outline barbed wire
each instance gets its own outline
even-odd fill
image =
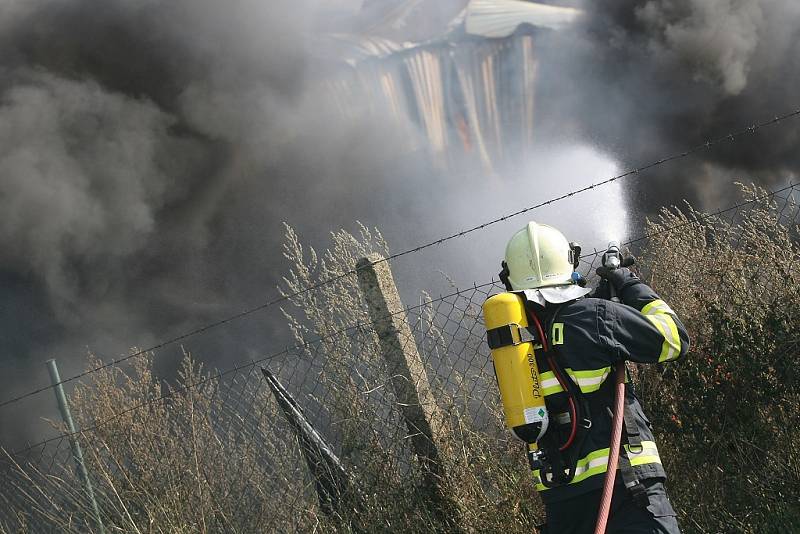
[[[322,503],[314,485],[320,478],[259,367],[268,367],[310,426],[341,460],[354,485],[372,496],[377,485],[393,490],[386,497],[406,494],[418,484],[402,485],[419,472],[397,385],[405,380],[386,359],[386,347],[360,304],[357,319],[346,301],[340,301],[319,331],[333,330],[327,336],[294,344],[303,350],[259,354],[226,364],[235,368],[222,371],[186,366],[179,380],[140,377],[119,369],[87,382],[75,400],[74,413],[86,429],[67,436],[61,424],[50,430],[58,436],[13,455],[0,448],[0,530],[52,530],[59,521],[50,515],[53,505],[69,510],[70,531],[92,530],[91,511],[71,454],[71,444],[81,443],[106,527],[113,529],[140,522],[156,524],[175,522],[150,512],[149,499],[169,494],[188,504],[184,522],[222,531],[306,532],[295,519],[320,514]],[[451,459],[468,472],[456,481],[469,489],[475,473],[508,457],[510,473],[520,468],[517,448],[508,442],[480,307],[488,296],[505,290],[495,281],[446,289],[447,293],[383,316],[405,315],[392,321],[405,324],[389,350],[403,350],[422,366],[439,413],[453,427],[445,430],[450,445],[460,452]],[[783,247],[786,234],[796,240],[800,213],[794,184],[769,192],[761,187],[747,190],[748,199],[704,215],[687,206],[665,210],[670,215],[638,230],[631,242],[672,231],[682,252],[695,251],[694,262],[657,265],[672,246],[657,254],[654,275],[680,276],[664,297],[696,325],[707,298],[717,302],[719,273],[748,281],[747,297],[788,300],[798,295],[792,286],[773,294],[791,267],[774,268],[769,247]],[[798,350],[798,333],[789,328],[776,346],[765,347],[765,361],[791,375],[786,363]],[[766,249],[753,250],[746,239],[752,222],[769,237]],[[640,375],[644,400],[663,397],[648,375]],[[718,343],[718,332],[692,332],[698,348]],[[776,453],[782,442],[778,435],[762,452],[776,463],[786,459]],[[146,513],[131,520],[117,504],[121,497]],[[491,477],[478,482],[497,492],[519,490]],[[778,322],[766,318],[779,335],[783,320],[792,321],[791,308],[779,308]],[[102,402],[105,387],[117,388],[127,402]],[[599,257],[588,251],[579,269],[592,272]],[[694,360],[710,380],[721,367]],[[665,400],[654,416],[666,418],[673,414]],[[712,248],[704,248],[705,237],[719,229],[722,240],[708,240]],[[719,301],[721,309],[736,309],[735,299]],[[731,263],[727,252],[742,252],[741,262]],[[740,295],[736,285],[726,286],[731,295]],[[775,394],[792,396],[789,385]],[[681,434],[687,426],[664,429]],[[645,249],[660,245],[652,241],[643,243]],[[753,462],[753,473],[764,467]],[[193,517],[196,509],[209,513]],[[177,393],[195,387],[195,393]],[[730,397],[721,388],[720,399]],[[279,356],[258,365],[258,360]],[[692,238],[698,228],[700,241]],[[790,256],[797,259],[796,246]]]
[[[773,197],[785,191],[791,190],[800,186],[800,182],[794,182],[782,188],[770,191],[762,195],[758,196],[723,209],[719,209],[710,213],[695,213],[695,218],[686,221],[682,223],[667,227],[665,227],[653,232],[649,232],[625,242],[620,245],[631,245],[674,230],[679,228],[697,223],[741,208],[748,205],[759,202],[768,198]],[[594,248],[592,252],[580,255],[582,259],[591,256],[595,257],[601,255],[606,252],[605,250]]]
[[[344,272],[299,290],[281,295],[264,303],[158,343],[152,346],[111,361],[105,364],[63,379],[55,384],[50,384],[0,402],[0,409],[64,384],[69,383],[101,370],[118,365],[133,358],[158,350],[240,319],[325,286],[352,275],[363,269],[421,251],[467,235],[529,212],[595,189],[675,160],[683,159],[695,153],[709,149],[724,142],[732,142],[744,135],[753,134],[760,129],[783,122],[800,115],[800,108],[716,138],[708,140],[682,152],[671,155],[564,194],[510,213],[458,232],[388,256],[379,260]]]
[[[399,257],[426,249],[463,236],[525,213],[566,199],[642,172],[666,163],[687,157],[702,150],[708,149],[726,141],[733,141],[742,135],[754,133],[760,129],[800,115],[800,108],[793,111],[766,121],[760,122],[740,130],[715,139],[709,140],[682,152],[668,156],[648,164],[635,168],[601,181],[516,211],[470,228],[411,249],[394,254],[381,261],[390,261]]]
[[[312,340],[294,344],[279,351],[216,373],[196,382],[172,388],[165,394],[149,399],[119,412],[87,428],[53,437],[16,451],[11,454],[19,455],[57,440],[71,437],[75,435],[93,431],[127,414],[152,404],[163,401],[179,393],[195,388],[224,377],[286,355],[347,333],[369,326],[373,326],[379,321],[399,315],[406,314],[460,295],[466,292],[496,285],[500,281],[493,279],[481,284],[474,283],[466,289],[456,288],[454,292],[446,294],[380,317],[346,326]],[[621,244],[629,245],[693,224],[757,203],[800,186],[800,181],[735,204],[706,214],[696,214],[695,218],[678,224],[646,233]],[[582,254],[581,259],[591,267],[598,256],[606,251],[595,247],[592,252]],[[591,261],[586,261],[587,258],[596,258]],[[109,367],[105,365],[97,369]]]
[[[399,315],[403,315],[462,294],[466,292],[480,289],[497,284],[498,280],[492,279],[491,281],[480,284],[475,283],[467,289],[456,288],[454,292],[431,299],[419,304],[407,307],[397,311],[341,328],[310,341],[300,342],[268,355],[218,372],[201,380],[171,388],[165,393],[142,402],[112,415],[105,419],[86,428],[71,433],[67,432],[15,451],[11,454],[20,455],[39,447],[60,439],[72,437],[76,435],[95,431],[99,428],[127,414],[149,405],[163,401],[179,393],[190,390],[228,375],[251,368],[277,358],[314,345],[335,337],[352,332],[365,327],[373,326],[378,322]]]
[[[254,308],[247,309],[236,314],[203,326],[169,339],[147,348],[136,351],[124,357],[114,359],[105,364],[82,372],[64,379],[57,383],[48,385],[0,402],[0,409],[8,405],[16,403],[30,397],[49,390],[61,385],[78,380],[90,374],[115,366],[142,355],[158,350],[240,319],[277,304],[286,301],[334,282],[356,272],[355,269],[336,277],[330,278],[291,294],[284,295],[262,304]]]

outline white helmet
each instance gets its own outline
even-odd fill
[[[574,258],[573,249],[563,234],[551,226],[529,222],[526,226],[514,234],[506,246],[505,259],[509,273],[508,280],[515,291],[573,284]]]

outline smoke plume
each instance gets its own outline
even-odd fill
[[[545,130],[585,136],[617,157],[627,167],[648,162],[800,107],[800,4],[791,0],[605,0],[582,3],[586,14],[582,23],[570,31],[551,35],[547,43],[542,78],[545,88],[539,98],[550,121]],[[657,170],[641,177],[633,188],[636,203],[648,209],[687,197],[713,208],[725,201],[733,180],[756,181],[771,186],[797,177],[800,154],[796,149],[800,128],[795,120]]]
[[[537,138],[563,147],[543,155],[535,185],[520,177],[489,181],[478,172],[442,173],[409,123],[379,112],[354,109],[347,119],[334,112],[319,81],[324,76],[310,37],[331,11],[331,3],[306,0],[103,0],[0,0],[0,388],[2,400],[47,382],[41,360],[57,356],[65,376],[81,369],[86,346],[109,359],[135,343],[143,346],[270,298],[285,266],[279,254],[283,219],[318,244],[328,231],[360,220],[384,228],[395,250],[428,241],[538,200],[564,192],[563,165],[579,187],[617,168],[643,163],[800,105],[800,4],[791,0],[598,0],[585,3],[583,20],[569,31],[538,33],[535,41],[539,62]],[[639,177],[627,191],[632,204],[646,210],[686,197],[713,205],[725,198],[734,178],[774,184],[796,178],[800,162],[796,121]],[[259,319],[200,344],[221,368],[246,355],[227,347],[273,347],[281,343],[280,323]],[[425,274],[473,264],[481,281],[495,271],[503,240],[522,222],[480,234],[445,264],[431,263]],[[0,411],[0,434],[22,432],[11,411]],[[618,162],[608,163],[571,145],[594,145]],[[449,16],[456,1],[435,9],[437,17]]]
[[[321,239],[333,228],[352,224],[355,217],[375,221],[394,208],[366,202],[371,197],[390,198],[393,186],[414,188],[425,167],[400,156],[403,143],[390,121],[352,119],[346,123],[332,115],[314,82],[314,66],[305,39],[313,27],[316,6],[295,0],[218,2],[214,0],[78,1],[41,0],[37,2],[5,2],[0,7],[0,290],[3,296],[0,331],[3,400],[45,382],[43,359],[57,356],[65,376],[80,370],[87,346],[107,358],[119,356],[134,342],[142,346],[270,298],[285,266],[280,255],[283,219],[314,239]],[[245,356],[241,347],[225,355],[225,341],[242,333],[234,330],[205,349],[224,367]],[[277,324],[262,322],[246,326],[263,347],[281,344]],[[0,427],[13,429],[9,409],[0,414]]]

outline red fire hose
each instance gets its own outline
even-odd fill
[[[623,414],[625,398],[625,363],[620,361],[615,370],[615,393],[613,413],[611,442],[606,473],[596,527],[595,534],[605,534],[613,493],[620,450],[623,421]]]

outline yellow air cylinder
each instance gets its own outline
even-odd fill
[[[483,306],[485,324],[489,336],[491,352],[507,425],[518,438],[527,443],[532,444],[539,440],[547,430],[548,416],[532,341],[523,342],[522,337],[528,324],[523,297],[514,293],[507,292],[492,296],[486,300]]]

